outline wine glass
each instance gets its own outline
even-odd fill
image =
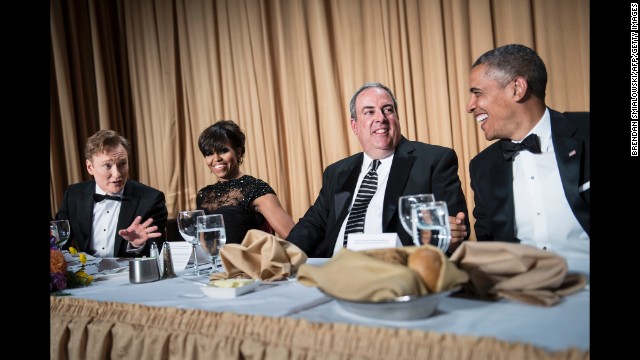
[[[447,204],[443,201],[436,201],[436,202],[417,204],[412,209],[412,217],[417,220],[415,223],[422,239],[428,239],[431,244],[439,247],[442,251],[446,251],[449,246],[451,238],[451,232]]]
[[[61,249],[65,245],[68,240],[70,236],[70,226],[68,220],[51,220],[50,223],[50,229],[53,233],[56,239],[56,243],[57,247]]]
[[[223,247],[226,242],[226,234],[223,216],[222,214],[211,214],[197,217],[197,223],[198,237],[200,245],[210,257],[212,264],[212,268],[211,273],[215,273],[219,272],[217,265],[218,260],[221,248]]]
[[[203,210],[195,210],[191,211],[181,211],[178,213],[177,224],[179,232],[185,241],[191,244],[193,249],[194,263],[194,270],[193,275],[196,276],[200,275],[199,271],[196,247],[198,243],[197,232],[197,217],[205,215]]]
[[[398,210],[399,217],[405,231],[411,235],[415,245],[420,246],[421,245],[417,235],[417,230],[415,226],[415,222],[412,219],[412,215],[411,210],[416,204],[423,203],[434,202],[435,198],[433,194],[417,194],[413,195],[407,195],[399,197]]]

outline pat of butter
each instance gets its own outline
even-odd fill
[[[216,287],[227,288],[236,288],[244,286],[254,282],[256,281],[253,279],[224,279],[222,280],[215,280],[210,282],[211,285]]]

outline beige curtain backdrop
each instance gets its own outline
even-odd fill
[[[113,128],[132,141],[131,177],[165,192],[170,217],[175,217],[177,211],[194,208],[197,190],[217,180],[209,173],[196,144],[200,132],[218,119],[233,119],[247,134],[247,152],[242,171],[265,180],[274,188],[287,212],[297,221],[314,201],[322,184],[322,171],[327,165],[362,149],[349,127],[348,103],[353,92],[366,81],[381,81],[395,92],[403,135],[409,139],[450,147],[458,154],[460,175],[470,214],[474,206],[467,163],[489,144],[471,116],[465,112],[468,95],[468,73],[473,60],[489,49],[513,42],[533,47],[545,61],[549,75],[546,104],[559,111],[590,111],[589,2],[585,0],[208,0],[69,1],[51,0],[51,110],[50,179],[51,214],[55,216],[66,185],[88,179],[83,153],[86,138],[99,129]]]

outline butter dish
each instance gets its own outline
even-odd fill
[[[223,280],[217,280],[211,281],[209,285],[202,286],[200,289],[205,295],[211,298],[225,299],[232,298],[254,291],[260,283],[257,279],[225,279]]]

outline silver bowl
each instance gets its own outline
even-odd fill
[[[334,299],[346,310],[362,316],[386,320],[415,320],[427,318],[434,313],[440,300],[452,293],[458,291],[461,287],[457,287],[452,289],[436,293],[420,296],[410,295],[397,297],[380,301],[349,300],[337,297],[319,288],[318,289],[326,295]]]

